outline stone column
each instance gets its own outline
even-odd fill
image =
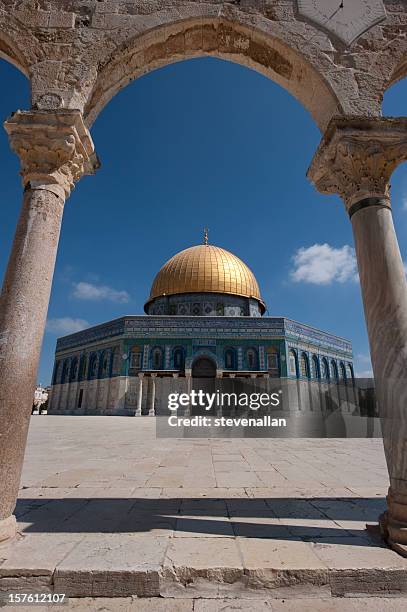
[[[151,388],[150,403],[148,416],[155,416],[155,406],[156,386],[156,382],[157,374],[152,372],[151,377]]]
[[[93,172],[97,165],[92,142],[79,111],[17,111],[5,123],[12,149],[20,156],[24,190],[24,198],[0,298],[0,480],[1,484],[0,507],[0,541],[15,535],[16,523],[13,515],[20,479],[43,335],[65,200],[76,182],[82,175]]]
[[[407,556],[407,309],[407,288],[406,277],[393,224],[389,193],[389,183],[392,172],[401,162],[407,160],[407,118],[333,118],[308,170],[309,177],[321,193],[338,193],[343,199],[352,224],[377,396],[381,417],[384,445],[391,487],[387,498],[388,510],[380,518],[383,535],[394,549]]]
[[[192,370],[185,370],[185,376],[187,383],[187,392],[189,396],[190,396],[192,389]],[[184,409],[183,415],[181,416],[187,417],[191,416],[191,406],[189,403]]]
[[[141,416],[142,412],[142,408],[143,390],[143,383],[144,373],[140,373],[138,374],[139,380],[139,385],[137,401],[137,408],[135,414],[135,416]]]

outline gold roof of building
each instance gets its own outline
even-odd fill
[[[228,294],[253,298],[259,301],[264,312],[265,308],[255,276],[245,263],[233,254],[222,248],[207,244],[203,244],[188,248],[178,253],[166,262],[155,277],[147,304],[157,297],[187,293],[215,293]]]

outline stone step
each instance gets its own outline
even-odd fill
[[[355,553],[354,544],[335,546],[332,550],[337,556],[330,562],[322,562],[304,542],[284,542],[271,540],[220,538],[173,538],[128,534],[105,534],[78,540],[65,534],[63,538],[48,538],[47,544],[59,546],[62,559],[55,567],[52,551],[41,536],[30,536],[26,546],[18,547],[14,542],[14,549],[7,554],[4,546],[0,547],[0,592],[49,592],[64,593],[70,597],[115,597],[214,598],[265,598],[384,597],[407,596],[407,570],[405,560],[386,548],[378,547],[376,554],[369,546],[366,563]],[[24,549],[28,557],[17,560]]]
[[[201,599],[143,598],[125,597],[121,598],[101,598],[70,598],[67,605],[62,606],[64,610],[77,610],[81,612],[132,612],[254,612],[306,612],[405,612],[407,602],[406,598],[319,598],[279,599],[259,598],[255,602],[251,599]],[[55,612],[55,605],[41,607],[41,612]],[[13,606],[14,612],[27,612],[27,606]]]

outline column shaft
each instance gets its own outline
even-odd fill
[[[352,217],[352,223],[367,327],[378,402],[380,407],[384,446],[389,473],[391,495],[401,496],[407,502],[407,334],[407,285],[405,272],[394,228],[391,212],[389,208],[371,206],[355,213]],[[405,505],[402,514],[398,513],[398,520],[407,522],[407,505]],[[407,545],[407,533],[404,538]],[[396,541],[400,541],[400,533]]]
[[[151,390],[150,401],[149,412],[149,416],[155,416],[155,406],[156,386],[156,376],[151,375]]]
[[[0,506],[0,541],[13,536],[16,531],[16,523],[13,514],[20,480],[41,346],[45,324],[65,200],[76,182],[85,174],[93,173],[98,163],[89,133],[78,110],[60,110],[56,111],[16,111],[5,123],[12,148],[20,158],[24,189],[24,199],[0,299],[0,481],[1,485]]]
[[[392,547],[407,556],[407,282],[390,211],[390,177],[400,163],[407,160],[407,117],[344,117],[332,118],[311,163],[307,174],[320,192],[339,194],[343,199],[352,223],[377,396],[381,419],[384,445],[390,481],[387,512],[380,517],[383,535]]]
[[[20,478],[36,380],[37,370],[49,299],[64,206],[64,200],[51,191],[39,189],[25,191],[22,208],[6,273],[0,301],[0,481],[2,485],[2,494],[0,498],[0,520],[9,517],[14,509]]]
[[[135,414],[135,416],[141,416],[142,412],[142,408],[143,390],[143,377],[142,375],[140,376],[139,374],[139,385],[137,401],[137,408]]]

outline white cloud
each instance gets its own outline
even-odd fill
[[[89,322],[83,319],[66,317],[60,318],[52,318],[47,320],[46,327],[47,331],[54,333],[61,334],[68,334],[77,332],[89,327]]]
[[[358,378],[373,378],[373,374],[372,370],[366,370],[362,371],[356,371],[355,373],[355,377]]]
[[[106,285],[98,285],[81,281],[83,282],[74,283],[74,289],[72,295],[76,298],[83,300],[91,300],[95,301],[104,300],[121,303],[127,303],[129,300],[129,295],[125,290],[118,291]]]
[[[370,355],[367,353],[360,353],[355,356],[355,369],[356,367],[355,376],[357,378],[373,378],[373,374],[372,369]]]
[[[355,358],[360,362],[365,363],[366,365],[366,363],[370,364],[371,363],[371,359],[369,354],[367,353],[358,353]]]
[[[345,245],[339,249],[326,244],[315,244],[307,248],[303,247],[297,250],[293,257],[294,266],[290,273],[291,279],[295,282],[303,282],[320,285],[327,285],[336,282],[343,283],[350,280],[354,281],[358,279],[357,272],[355,252],[351,246]]]
[[[407,211],[407,195],[406,193],[403,197],[402,195],[402,209],[403,211]]]

